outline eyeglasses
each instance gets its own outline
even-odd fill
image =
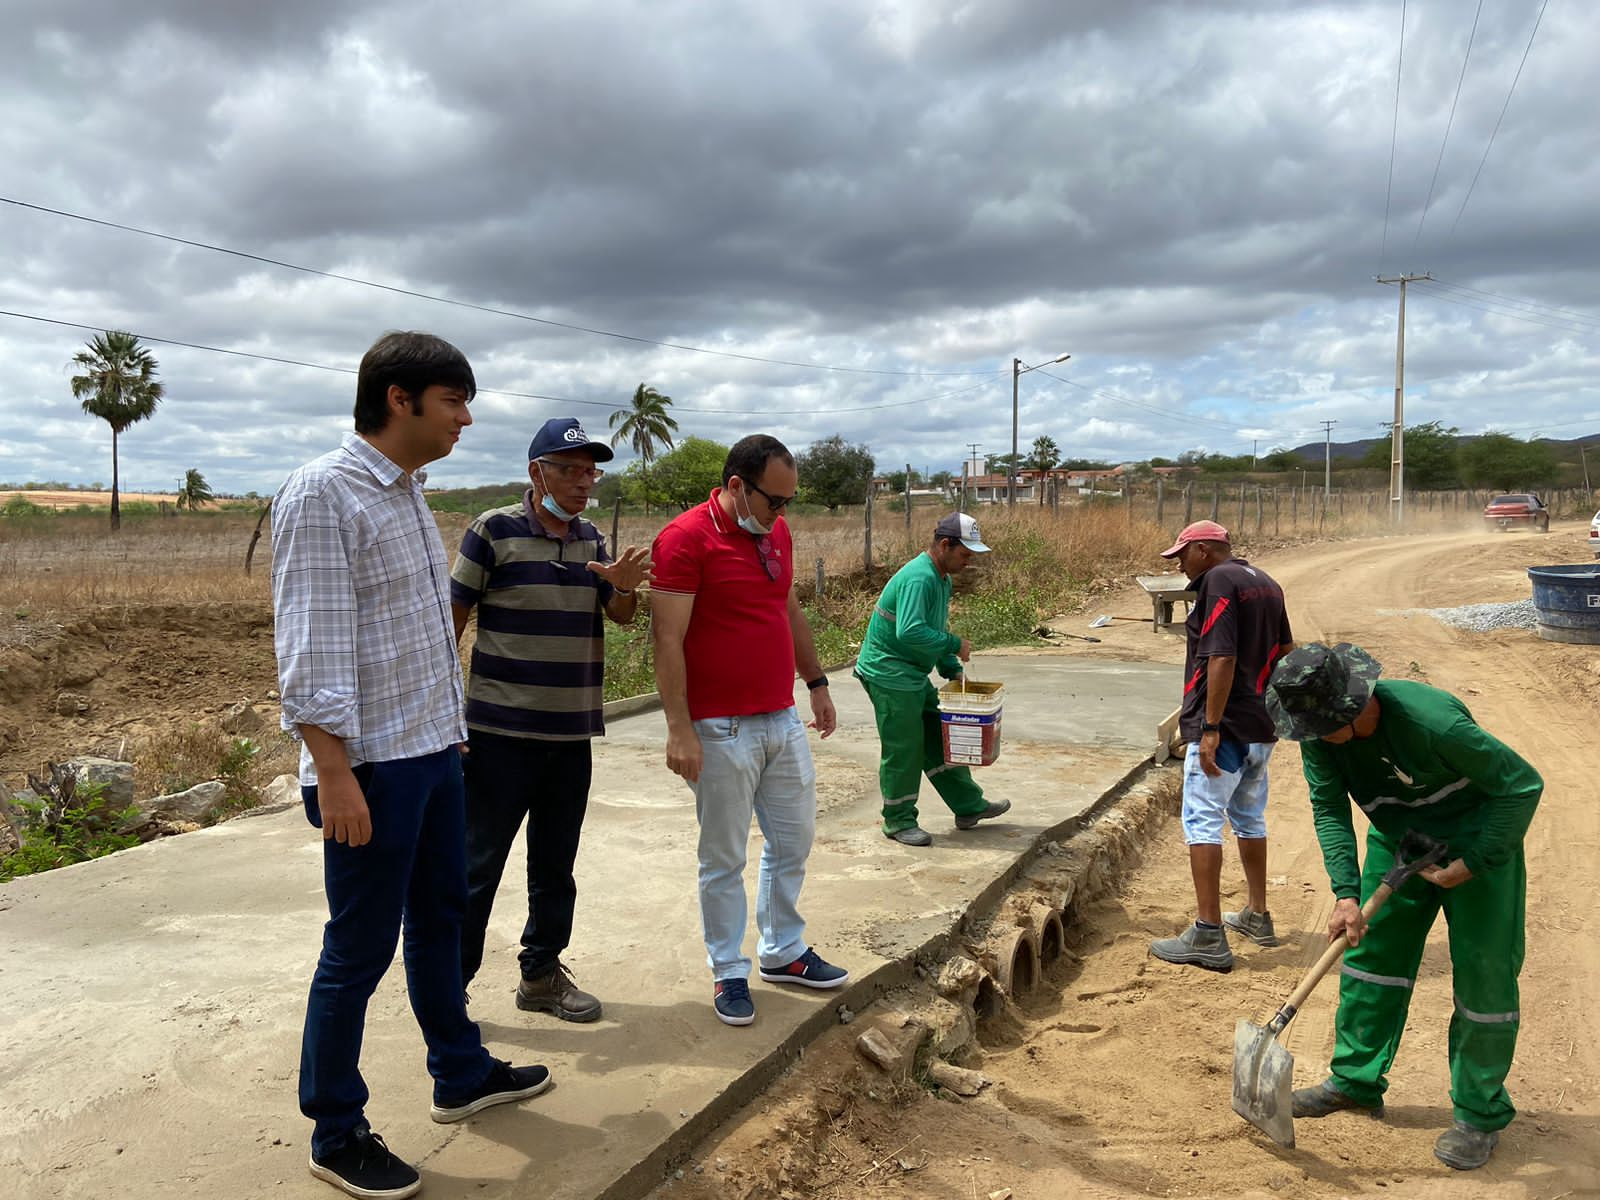
[[[771,536],[762,536],[756,540],[756,546],[761,564],[769,580],[773,582],[779,581],[781,575],[782,565],[778,558],[773,552]]]
[[[605,474],[605,470],[594,466],[584,466],[577,464],[565,463],[543,458],[534,460],[544,466],[554,468],[566,475],[583,477],[594,480],[602,478]]]
[[[780,512],[797,497],[793,495],[785,497],[772,495],[761,488],[747,477],[741,475],[740,478],[746,483],[747,487],[763,497],[767,502],[771,510],[775,513]]]

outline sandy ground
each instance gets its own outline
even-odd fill
[[[39,490],[0,490],[0,505],[19,495],[40,508],[71,508],[79,506],[109,507],[111,502],[111,492],[63,490],[59,491]],[[120,502],[175,502],[175,493],[149,493],[124,491],[119,494]]]
[[[1431,1156],[1432,1141],[1450,1121],[1445,1043],[1451,1000],[1442,921],[1429,945],[1381,1123],[1349,1114],[1297,1125],[1298,1147],[1279,1149],[1231,1112],[1232,1031],[1239,1016],[1265,1021],[1321,949],[1331,904],[1294,745],[1282,744],[1274,761],[1269,898],[1283,946],[1266,950],[1235,939],[1236,969],[1224,976],[1148,958],[1148,939],[1178,930],[1193,913],[1185,853],[1176,821],[1167,819],[1120,891],[1093,906],[1068,934],[1074,952],[1051,968],[1033,997],[985,1022],[973,1061],[994,1082],[976,1099],[953,1103],[916,1087],[893,1088],[855,1056],[849,1027],[831,1032],[784,1078],[711,1139],[654,1197],[906,1197],[1349,1196],[1560,1198],[1600,1196],[1600,1092],[1592,997],[1600,983],[1600,948],[1588,917],[1600,879],[1593,759],[1600,718],[1600,648],[1542,643],[1530,632],[1465,633],[1407,609],[1527,598],[1525,566],[1589,560],[1581,526],[1562,524],[1547,537],[1469,534],[1374,540],[1297,549],[1258,560],[1285,586],[1298,639],[1355,640],[1376,654],[1390,676],[1420,679],[1462,695],[1482,723],[1534,763],[1546,779],[1547,792],[1529,835],[1528,955],[1522,978],[1522,1037],[1508,1086],[1521,1111],[1489,1165],[1473,1174],[1452,1173]],[[1337,990],[1329,980],[1285,1035],[1300,1087],[1325,1076]],[[1180,658],[1182,641],[1119,621],[1097,646],[1077,641],[1049,653]],[[1141,597],[1126,593],[1055,625],[1080,634],[1098,611],[1137,615],[1149,610]],[[1224,874],[1225,907],[1243,903],[1243,879],[1231,852]]]

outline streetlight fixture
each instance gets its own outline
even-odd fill
[[[1046,366],[1058,364],[1069,360],[1072,356],[1067,353],[1047,362],[1024,367],[1018,357],[1013,359],[1012,449],[1008,472],[1007,504],[1010,508],[1015,505],[1019,464],[1018,429],[1018,381],[1021,374]]]

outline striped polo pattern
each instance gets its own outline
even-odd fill
[[[466,700],[466,725],[471,729],[503,735],[553,740],[577,740],[603,735],[602,697],[604,652],[603,609],[613,588],[586,567],[590,561],[612,561],[598,528],[580,517],[572,522],[565,539],[552,536],[531,516],[525,502],[487,511],[475,519],[466,531],[451,573],[452,602],[477,609],[477,638],[471,657]]]

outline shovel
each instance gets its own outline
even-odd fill
[[[1088,628],[1103,628],[1111,625],[1115,620],[1153,622],[1154,617],[1133,617],[1123,616],[1101,615],[1089,623]]]
[[[1349,943],[1342,938],[1332,942],[1265,1028],[1241,1019],[1236,1026],[1232,1105],[1233,1110],[1285,1148],[1295,1146],[1292,1112],[1292,1086],[1293,1056],[1276,1040],[1326,973],[1347,949]],[[1396,890],[1423,868],[1441,861],[1449,850],[1446,844],[1411,830],[1402,837],[1395,863],[1361,909],[1368,923]]]

